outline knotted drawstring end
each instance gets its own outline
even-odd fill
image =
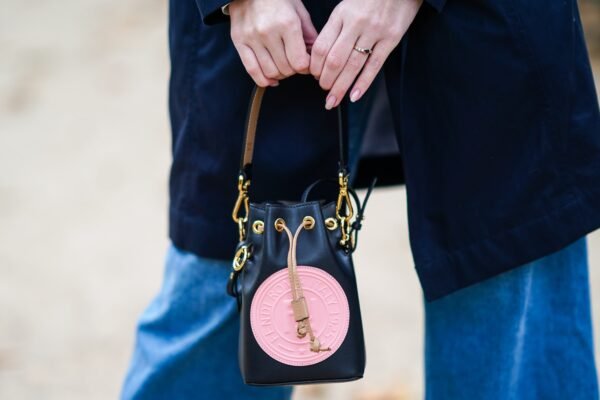
[[[297,327],[297,337],[300,338],[304,338],[307,334],[308,330],[307,329],[305,320],[301,321],[299,321]]]
[[[331,349],[329,347],[325,348],[321,348],[321,346],[320,342],[318,338],[314,337],[315,338],[311,339],[310,346],[310,350],[314,352],[316,352],[331,351]]]

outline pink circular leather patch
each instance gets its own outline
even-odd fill
[[[309,311],[310,323],[314,333],[321,343],[322,348],[330,347],[331,351],[314,352],[310,350],[309,335],[302,338],[297,337],[294,317],[291,304],[292,297],[287,267],[275,272],[264,281],[257,290],[251,303],[250,320],[252,331],[260,347],[272,358],[287,365],[304,366],[315,364],[328,358],[340,347],[347,333],[349,322],[349,308],[346,296],[341,286],[330,274],[319,268],[308,266],[298,266],[297,270]]]

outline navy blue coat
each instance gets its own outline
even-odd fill
[[[386,98],[398,148],[397,155],[363,157],[361,175],[380,174],[389,182],[406,181],[410,238],[415,266],[427,299],[431,300],[554,252],[600,226],[600,113],[575,0],[552,2],[537,0],[447,0],[425,3],[407,34],[383,66],[381,91],[373,92]],[[236,196],[236,182],[245,115],[253,83],[245,71],[230,40],[228,19],[218,12],[225,0],[170,0],[170,36],[172,68],[170,98],[173,138],[173,160],[170,182],[170,236],[175,245],[204,257],[231,259],[238,232],[229,215]],[[325,94],[310,76],[295,76],[284,80],[278,88],[270,88],[265,96],[257,136],[252,197],[254,201],[281,198],[297,199],[306,185],[324,175],[336,176],[336,113],[324,111]],[[306,0],[306,5],[318,30],[322,27],[337,0]]]

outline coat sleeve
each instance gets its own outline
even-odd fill
[[[229,17],[221,12],[221,7],[232,1],[230,0],[195,0],[198,8],[200,12],[202,20],[205,25],[213,25],[215,24],[229,21]]]
[[[222,13],[221,8],[233,0],[195,0],[201,15],[204,24],[211,25],[229,21],[229,16]],[[439,12],[441,12],[447,0],[424,0],[427,3]]]

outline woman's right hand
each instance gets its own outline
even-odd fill
[[[304,74],[309,74],[310,57],[308,50],[317,37],[317,32],[306,9],[301,0],[233,0],[229,6],[229,10],[231,25],[231,38],[248,73],[258,86],[276,86],[279,80],[297,73]]]

